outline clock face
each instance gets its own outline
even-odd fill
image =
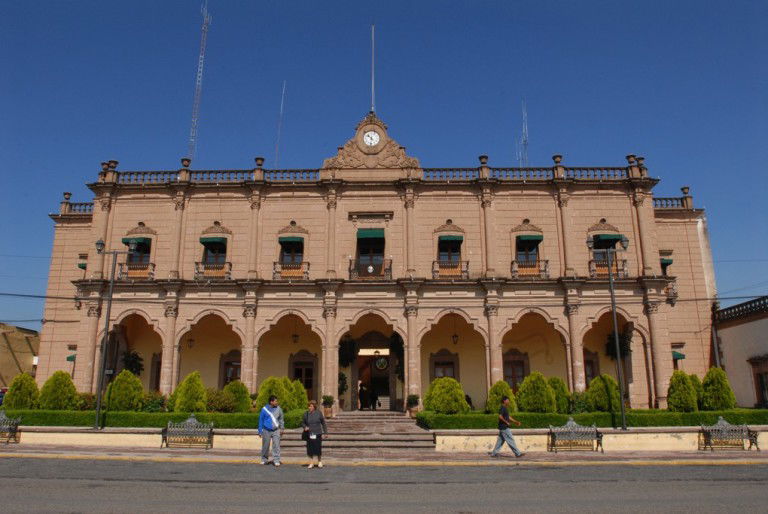
[[[375,131],[372,130],[367,132],[363,135],[363,141],[367,146],[371,147],[375,146],[379,143],[380,139],[379,134]]]
[[[383,357],[380,357],[376,359],[375,364],[376,368],[380,370],[383,370],[387,368],[389,363],[387,358]]]

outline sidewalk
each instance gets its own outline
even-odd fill
[[[768,451],[734,451],[656,452],[611,452],[607,453],[587,452],[530,452],[518,459],[509,454],[493,459],[484,454],[470,453],[446,453],[420,450],[386,449],[379,450],[335,449],[326,452],[323,460],[326,465],[347,466],[528,466],[656,465],[768,465]],[[161,449],[106,447],[84,448],[80,446],[38,445],[8,445],[0,447],[0,458],[73,459],[205,463],[257,464],[260,460],[259,452],[218,449],[207,450],[182,448]],[[302,465],[308,462],[304,452],[294,447],[282,452],[282,462],[286,465]]]

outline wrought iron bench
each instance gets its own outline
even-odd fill
[[[169,422],[162,432],[162,436],[161,449],[164,444],[166,448],[173,446],[178,447],[189,447],[200,446],[206,449],[212,448],[213,444],[213,423],[200,423],[192,413],[187,420],[179,423]]]
[[[9,444],[10,442],[19,443],[20,439],[20,434],[19,425],[21,421],[21,417],[17,418],[8,418],[4,410],[0,412],[0,439],[4,439],[6,444]]]
[[[550,426],[548,435],[547,450],[556,453],[558,449],[563,450],[586,450],[595,451],[599,450],[604,453],[602,442],[603,434],[598,430],[594,424],[591,426],[582,426],[576,423],[570,416],[565,425],[561,427]]]
[[[749,450],[754,446],[757,451],[761,451],[758,445],[758,432],[749,429],[747,425],[733,425],[728,422],[720,415],[716,424],[709,426],[701,425],[698,437],[698,450],[705,450],[708,448],[713,452],[715,448],[724,449],[734,449]],[[746,442],[749,442],[749,447],[745,448]]]

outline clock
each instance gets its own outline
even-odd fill
[[[378,370],[385,370],[388,366],[389,363],[387,358],[382,356],[382,357],[377,358],[375,362],[375,365]]]
[[[364,133],[363,137],[363,141],[366,146],[373,147],[378,144],[380,140],[380,135],[375,131],[371,130]]]

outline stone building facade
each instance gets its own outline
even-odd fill
[[[425,168],[389,135],[385,124],[371,112],[357,126],[353,137],[318,169],[268,170],[259,157],[253,170],[193,170],[184,158],[181,169],[168,171],[119,171],[117,161],[104,162],[96,181],[87,185],[94,193],[93,203],[73,203],[66,192],[58,213],[51,215],[55,228],[45,319],[70,322],[44,324],[38,380],[64,368],[74,344],[77,354],[75,381],[79,390],[95,390],[112,256],[95,252],[95,241],[103,240],[108,251],[138,247],[132,255],[119,254],[110,320],[110,368],[119,368],[121,353],[132,350],[144,358],[143,385],[168,394],[188,372],[199,370],[207,386],[218,387],[238,376],[253,391],[269,375],[301,377],[313,396],[338,395],[340,371],[350,387],[340,398],[343,408],[357,408],[358,381],[400,409],[409,393],[422,396],[434,376],[455,376],[478,409],[483,407],[490,384],[505,379],[514,387],[533,370],[562,378],[572,390],[582,391],[599,372],[616,376],[616,365],[605,345],[612,332],[606,254],[623,236],[630,242],[626,251],[618,251],[613,266],[620,327],[631,348],[625,363],[628,399],[633,406],[663,405],[673,364],[673,346],[685,348],[688,372],[704,373],[710,363],[710,298],[715,288],[705,217],[684,188],[682,198],[653,198],[652,190],[659,180],[650,177],[642,157],[628,156],[626,167],[568,167],[558,155],[550,168],[494,168],[484,155],[476,168]]]

